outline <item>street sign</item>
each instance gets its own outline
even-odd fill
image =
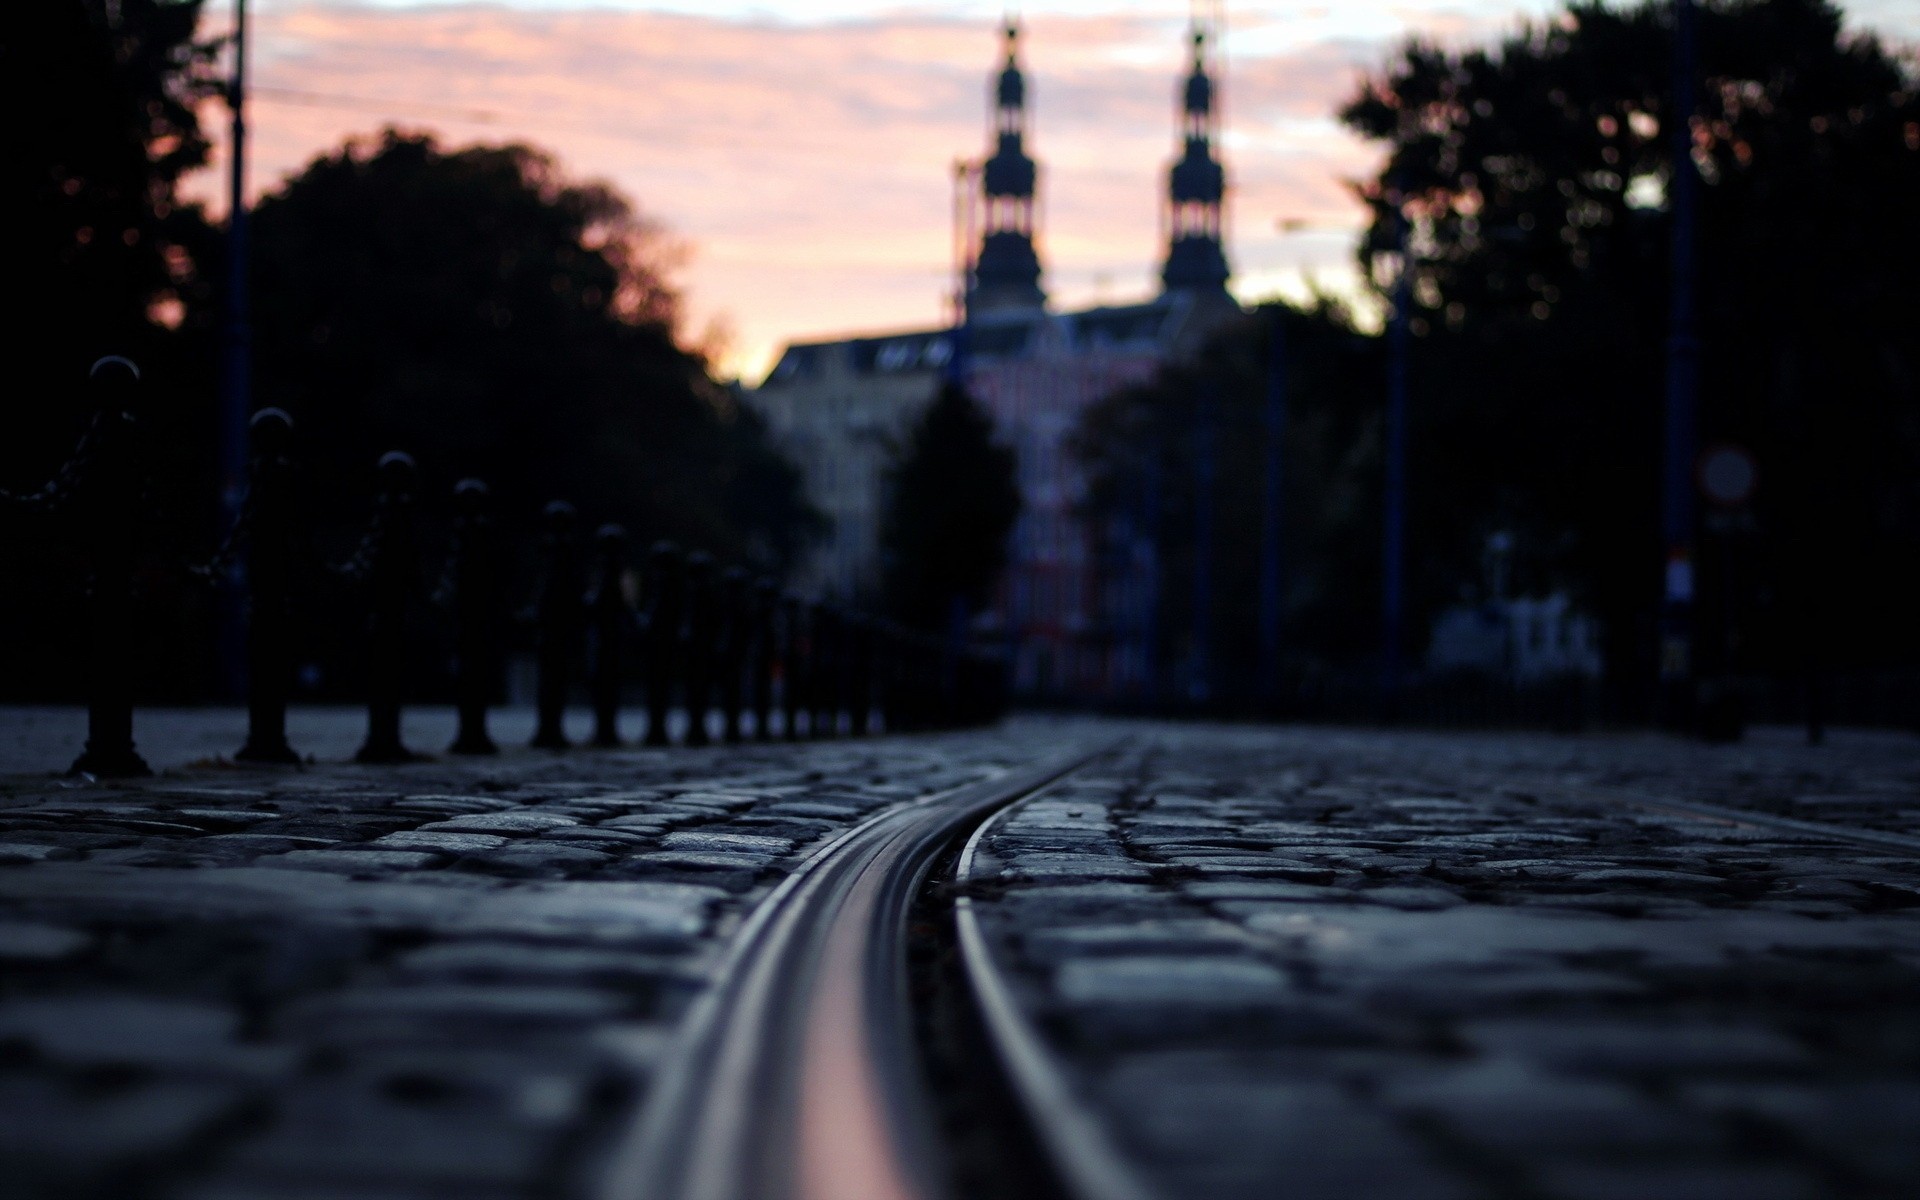
[[[1757,465],[1751,453],[1743,447],[1730,444],[1720,444],[1708,448],[1701,456],[1697,473],[1700,490],[1704,497],[1714,504],[1726,508],[1738,508],[1750,500],[1756,487],[1758,475]]]

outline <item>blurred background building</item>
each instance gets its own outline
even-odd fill
[[[1218,108],[1206,30],[1193,32],[1191,68],[1177,89],[1178,149],[1160,204],[1163,256],[1161,293],[1140,302],[1056,313],[1047,305],[1036,212],[1041,173],[1028,148],[1031,113],[1016,24],[1005,27],[1005,59],[990,85],[991,153],[956,169],[956,322],[947,328],[794,342],[748,400],[764,415],[776,442],[802,470],[809,498],[833,523],[832,532],[801,562],[795,582],[800,588],[849,599],[868,596],[878,587],[887,468],[943,378],[956,378],[992,417],[1001,440],[1016,451],[1022,507],[993,607],[975,619],[976,634],[1004,642],[1013,661],[1016,687],[1027,696],[1100,696],[1134,688],[1147,670],[1153,559],[1145,539],[1093,528],[1082,511],[1086,483],[1069,441],[1085,410],[1122,387],[1146,382],[1163,366],[1195,354],[1209,334],[1242,314],[1225,287],[1230,277],[1224,246],[1226,175],[1217,155]]]

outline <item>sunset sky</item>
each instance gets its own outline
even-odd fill
[[[1045,281],[1057,305],[1142,298],[1154,288],[1158,191],[1174,146],[1173,88],[1183,65],[1186,3],[1044,2],[909,4],[840,0],[741,3],[736,0],[519,0],[481,4],[440,0],[254,0],[252,187],[258,194],[347,136],[392,124],[436,131],[448,142],[527,140],[554,151],[570,175],[609,179],[691,247],[682,276],[692,337],[715,325],[728,331],[724,368],[756,380],[786,339],[915,326],[939,320],[951,279],[950,176],[954,158],[982,152],[986,77],[996,64],[996,23],[1010,7],[1024,17],[1036,157],[1042,162]],[[1308,275],[1337,290],[1351,282],[1351,246],[1360,215],[1344,184],[1369,172],[1374,154],[1335,124],[1331,111],[1412,31],[1454,42],[1485,38],[1558,7],[1543,0],[1340,0],[1336,3],[1249,3],[1229,5],[1225,156],[1232,188],[1229,254],[1242,298],[1303,290]],[[1908,43],[1920,39],[1920,3],[1866,0],[1848,7],[1851,22]],[[227,0],[208,0],[210,17],[226,21]],[[201,195],[217,190],[211,174],[197,182]],[[1280,219],[1307,223],[1283,234]]]

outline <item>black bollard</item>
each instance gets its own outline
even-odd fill
[[[703,552],[695,552],[687,557],[687,579],[684,659],[685,667],[685,699],[688,721],[686,744],[690,746],[707,746],[711,740],[708,728],[717,655],[716,641],[720,626],[714,582],[714,564],[711,556]]]
[[[676,686],[682,667],[684,604],[684,561],[678,548],[669,541],[656,542],[648,557],[647,612],[645,624],[647,725],[644,741],[647,746],[660,747],[670,745],[669,720]]]
[[[782,598],[783,630],[781,653],[783,736],[786,741],[797,741],[800,736],[800,714],[806,708],[810,679],[807,660],[808,642],[804,625],[804,603],[796,596],[789,594]]]
[[[500,576],[491,512],[491,497],[487,484],[477,479],[464,479],[454,489],[454,523],[448,568],[455,627],[455,688],[459,725],[450,753],[473,755],[495,754],[498,750],[487,729],[488,709],[499,681],[501,656]]]
[[[722,738],[727,745],[738,744],[742,739],[742,716],[745,665],[751,631],[746,571],[736,567],[722,573],[718,594],[720,629],[716,655],[719,701],[722,714]]]
[[[595,570],[593,590],[586,600],[592,631],[592,657],[589,671],[595,726],[592,744],[602,747],[615,747],[621,744],[617,727],[622,681],[623,648],[630,617],[624,586],[624,558],[627,535],[624,528],[616,524],[603,524],[595,533]]]
[[[873,622],[872,637],[874,665],[873,674],[877,693],[876,704],[884,731],[888,733],[901,732],[903,718],[900,706],[901,691],[897,676],[898,648],[897,628],[890,620],[878,619]]]
[[[844,624],[844,644],[846,648],[847,707],[849,712],[851,734],[857,737],[867,736],[872,732],[871,721],[874,698],[874,631],[872,621],[863,614],[851,614]]]
[[[366,575],[369,611],[367,648],[368,726],[367,738],[355,756],[357,762],[386,764],[416,761],[418,757],[403,745],[400,726],[407,645],[406,619],[417,569],[412,523],[417,470],[412,456],[396,451],[384,454],[377,465],[381,491],[367,546]]]
[[[137,522],[144,489],[134,408],[141,378],[137,366],[126,358],[109,357],[98,360],[90,370],[88,391],[93,410],[88,434],[92,454],[76,487],[75,503],[88,566],[89,671],[87,744],[68,772],[99,777],[149,775],[151,770],[135,749],[132,733],[133,585]]]
[[[809,700],[810,713],[809,733],[812,738],[829,738],[837,735],[841,685],[839,624],[835,607],[823,601],[816,601],[810,609]]]
[[[750,652],[750,703],[754,715],[756,740],[766,741],[772,739],[773,684],[774,670],[778,655],[776,631],[777,588],[771,579],[763,577],[754,583],[750,601],[750,630],[752,642]]]
[[[552,501],[544,509],[541,548],[544,568],[535,604],[535,640],[537,671],[537,729],[530,745],[536,748],[562,750],[570,745],[563,724],[573,668],[578,659],[582,620],[582,582],[577,540],[577,515],[573,506],[563,501]]]
[[[289,415],[276,407],[256,412],[250,422],[251,458],[246,510],[248,629],[248,734],[235,760],[255,763],[292,764],[301,761],[286,738],[286,715],[292,679],[292,605],[299,565],[295,547],[303,542],[296,531],[301,515],[290,446],[293,426]]]

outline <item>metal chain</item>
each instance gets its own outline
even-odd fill
[[[31,493],[21,494],[0,490],[0,505],[20,512],[42,515],[55,513],[66,506],[80,489],[89,473],[102,438],[102,427],[108,415],[96,414],[81,437],[72,454],[45,485]]]
[[[451,610],[457,606],[459,599],[457,568],[468,548],[466,544],[473,534],[464,526],[457,525],[446,549],[438,578],[429,596],[429,603],[438,608]]]
[[[373,559],[385,537],[386,529],[386,513],[384,509],[377,509],[363,537],[350,556],[343,562],[326,564],[327,570],[339,577],[357,582],[365,579],[371,569]]]
[[[208,561],[204,563],[181,563],[182,567],[188,575],[203,583],[213,583],[229,573],[238,561],[240,548],[250,538],[255,514],[254,494],[250,486],[242,498],[240,509],[233,524]]]

